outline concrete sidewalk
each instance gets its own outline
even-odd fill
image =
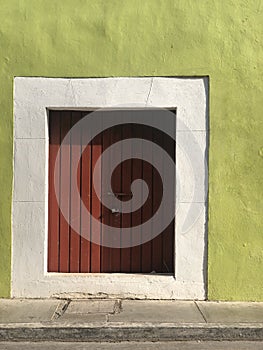
[[[58,341],[167,341],[194,340],[263,340],[263,303],[215,302],[180,301],[132,300],[108,299],[68,300],[48,299],[44,300],[36,299],[12,300],[0,299],[0,341],[43,341],[47,340]]]

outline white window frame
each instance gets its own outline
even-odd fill
[[[31,298],[48,297],[81,297],[110,296],[158,299],[206,299],[206,275],[207,263],[206,244],[207,240],[206,223],[207,211],[206,192],[207,173],[205,165],[207,158],[208,79],[204,77],[188,78],[164,77],[130,78],[94,78],[78,79],[15,77],[14,82],[14,175],[12,221],[12,284],[11,291],[12,297],[27,297]],[[47,273],[48,206],[48,110],[54,109],[69,110],[90,110],[101,108],[115,107],[120,105],[127,107],[142,107],[177,108],[176,117],[181,119],[187,128],[176,126],[176,139],[185,140],[193,134],[202,152],[201,161],[198,167],[198,176],[203,179],[203,186],[199,191],[201,195],[192,203],[191,190],[195,185],[191,171],[178,147],[176,147],[176,171],[181,183],[180,201],[176,209],[175,240],[175,275],[134,274],[112,273]],[[182,226],[191,202],[201,213],[186,235],[182,233]]]

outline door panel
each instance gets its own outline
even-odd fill
[[[129,138],[139,138],[148,140],[156,143],[166,151],[175,161],[175,145],[172,139],[160,131],[145,125],[131,124],[118,125],[104,131],[96,136],[88,146],[82,144],[83,135],[81,130],[68,144],[61,145],[62,140],[72,126],[85,116],[88,112],[52,111],[50,115],[49,130],[49,211],[48,256],[48,272],[75,272],[85,273],[89,272],[156,273],[172,273],[174,269],[174,219],[163,232],[150,241],[133,247],[133,227],[139,225],[148,220],[157,212],[160,221],[163,215],[159,208],[162,198],[162,180],[157,170],[149,163],[140,159],[133,158],[132,146],[128,150],[131,157],[120,164],[114,169],[111,180],[112,190],[104,188],[104,177],[108,175],[109,164],[105,161],[100,164],[100,157],[103,152],[114,143]],[[77,176],[78,187],[82,201],[92,216],[104,224],[119,228],[119,233],[113,238],[117,244],[122,238],[122,228],[130,228],[130,237],[131,247],[125,248],[111,248],[103,246],[104,233],[105,226],[101,226],[96,233],[94,223],[91,219],[90,227],[84,227],[81,219],[85,209],[81,204],[73,205],[77,196],[72,187],[73,165],[83,152],[78,165]],[[97,196],[115,196],[123,202],[131,199],[131,183],[137,179],[142,179],[147,183],[149,190],[149,195],[143,206],[135,211],[131,208],[129,213],[120,213],[121,208],[106,208]],[[54,187],[54,167],[57,154],[60,162],[60,172],[67,175],[64,181],[60,180],[60,197],[57,203]],[[96,162],[99,162],[99,177],[95,179],[101,184],[98,195],[95,192],[93,184],[93,173]],[[69,224],[59,209],[59,202],[62,198],[65,202],[68,212]],[[100,244],[96,244],[86,239],[83,235],[85,230],[89,230],[91,237],[96,234]],[[109,162],[117,156],[111,147]],[[76,231],[71,228],[70,223],[74,219]],[[175,172],[170,177],[175,187]],[[125,111],[125,113],[137,113],[134,111]],[[152,151],[152,159],[157,156]]]

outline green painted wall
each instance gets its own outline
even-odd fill
[[[0,212],[0,295],[6,297],[10,295],[11,207],[12,185],[12,130],[13,126],[12,103],[13,76],[82,77],[125,76],[179,76],[210,75],[210,147],[209,166],[208,291],[208,299],[249,300],[263,300],[263,192],[263,109],[262,32],[263,4],[262,0],[222,0],[107,0],[55,0],[0,0],[0,183],[1,189]]]

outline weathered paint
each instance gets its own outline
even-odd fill
[[[263,127],[262,80],[262,19],[263,1],[236,0],[220,2],[216,0],[204,1],[180,0],[145,0],[77,1],[69,0],[59,1],[45,0],[33,1],[0,0],[0,86],[1,90],[0,109],[1,113],[0,134],[0,177],[1,191],[0,214],[0,296],[10,296],[11,199],[12,191],[12,126],[12,89],[14,76],[86,77],[97,76],[185,76],[210,75],[210,141],[209,166],[208,287],[208,299],[249,300],[263,300],[263,233],[262,212],[263,208],[262,193],[263,184],[262,133]]]

